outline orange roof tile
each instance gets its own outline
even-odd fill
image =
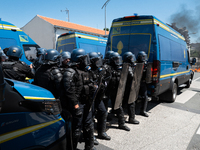
[[[38,15],[37,16],[43,19],[44,20],[45,20],[53,25],[59,26],[62,27],[70,28],[72,29],[84,31],[92,33],[100,34],[101,35],[105,35],[105,31],[103,30],[98,29],[94,28],[81,25],[69,22],[59,20],[55,19],[42,16]],[[106,33],[108,36],[109,32],[109,31],[107,31]]]

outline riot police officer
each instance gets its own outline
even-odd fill
[[[110,140],[111,138],[111,137],[107,135],[106,131],[106,127],[107,115],[108,115],[107,110],[105,106],[103,101],[102,101],[106,86],[106,84],[104,78],[106,78],[106,71],[105,73],[102,67],[102,60],[98,53],[94,52],[90,52],[89,54],[91,65],[91,70],[93,78],[93,81],[98,82],[97,84],[98,84],[100,89],[97,95],[94,104],[95,102],[95,110],[97,110],[96,116],[97,120],[97,125],[98,137],[101,139]]]
[[[94,133],[93,116],[94,110],[92,102],[92,99],[95,89],[93,82],[91,82],[92,77],[91,77],[89,72],[88,71],[88,65],[90,65],[89,60],[89,58],[84,49],[74,49],[71,54],[71,63],[72,61],[71,68],[69,68],[65,69],[63,76],[62,85],[61,104],[63,108],[64,109],[68,109],[72,115],[73,117],[73,124],[72,128],[73,140],[73,146],[75,150],[81,134],[81,129],[83,130],[83,134],[85,142],[85,149],[88,150],[93,150],[95,149],[94,144],[94,136],[93,131]]]
[[[44,55],[44,58],[43,63],[40,67],[36,72],[34,80],[34,84],[42,87],[48,90],[53,94],[55,98],[59,98],[60,94],[60,83],[62,79],[62,74],[57,65],[58,65],[58,62],[56,58],[61,54],[56,50],[54,49],[49,49],[48,51],[47,49]]]
[[[147,88],[146,78],[147,64],[147,56],[145,52],[144,51],[140,51],[137,56],[137,62],[140,63],[144,63],[144,67],[141,81],[140,85],[139,96],[140,96],[142,101],[141,104],[140,114],[143,116],[148,117],[148,115],[146,111],[146,110],[148,103]]]
[[[31,78],[33,78],[35,73],[34,69],[33,68],[32,63],[29,67],[25,62],[19,60],[19,57],[20,59],[23,53],[22,50],[19,46],[10,46],[7,52],[7,56],[9,57],[8,61],[2,63],[2,64],[4,75],[7,78],[9,78],[25,82],[26,77]]]
[[[127,104],[127,108],[129,117],[128,122],[134,124],[139,124],[139,120],[138,122],[135,118],[135,101],[129,104],[128,103],[129,96],[131,88],[133,77],[134,79],[134,71],[135,63],[136,59],[134,54],[131,52],[127,52],[123,54],[123,61],[124,63],[128,63],[129,65],[128,74],[125,90],[123,102],[123,109]]]
[[[109,57],[111,53],[112,55],[113,51],[107,51],[104,58],[103,63],[104,64],[108,64],[109,62]]]
[[[36,70],[41,66],[44,55],[47,49],[43,48],[37,48],[37,55],[36,53],[37,58],[34,60],[33,65],[35,70]]]
[[[71,59],[71,53],[67,51],[63,51],[60,55],[61,56],[60,61],[60,66],[63,68],[69,67],[70,64],[69,63]]]
[[[130,131],[130,128],[125,125],[124,111],[123,110],[122,106],[119,106],[119,108],[115,110],[114,111],[114,106],[115,102],[119,83],[120,79],[121,72],[122,70],[122,65],[121,67],[122,62],[121,57],[117,52],[112,52],[114,53],[110,54],[109,60],[109,64],[111,67],[111,72],[112,76],[109,82],[108,86],[109,96],[111,100],[112,104],[112,108],[113,112],[117,114],[118,120],[118,127],[121,129],[128,131]]]

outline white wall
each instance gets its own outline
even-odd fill
[[[37,16],[36,16],[28,23],[23,27],[21,29],[33,39],[40,47],[48,49],[53,49],[55,45],[55,32],[54,27],[53,25],[49,23]]]

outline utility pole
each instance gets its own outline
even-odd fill
[[[69,23],[69,11],[66,7],[66,10],[61,10],[61,12],[66,12],[67,15],[68,13],[68,18],[67,19]]]
[[[104,4],[101,9],[103,9],[104,6],[105,8],[105,36],[106,34],[106,7],[108,3],[110,0],[107,0]]]

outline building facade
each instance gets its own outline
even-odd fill
[[[62,34],[64,33],[73,32],[78,32],[92,35],[105,37],[105,32],[104,30],[96,29],[94,28],[68,22],[50,18],[38,15],[37,14],[34,18],[23,27],[21,29],[27,34],[41,47],[48,49],[56,49],[56,45],[57,37]],[[108,35],[110,33],[107,31],[106,35]]]

